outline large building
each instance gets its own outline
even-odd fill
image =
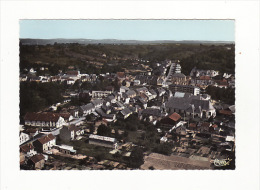
[[[200,88],[196,86],[186,85],[179,85],[173,84],[169,86],[169,88],[173,93],[178,92],[190,93],[194,95],[195,95],[195,96],[200,94]]]
[[[210,101],[211,100],[206,100],[204,99],[200,96],[188,95],[183,93],[183,96],[174,96],[170,98],[169,99],[165,104],[166,111],[169,113],[173,113],[176,112],[182,115],[192,117],[206,118],[215,117],[216,115],[216,111],[214,107],[212,105]]]
[[[37,127],[45,127],[58,128],[62,127],[66,123],[64,119],[61,115],[62,114],[47,112],[37,113],[33,112],[31,113],[27,112],[24,118],[25,121],[25,125]]]
[[[117,147],[117,140],[114,138],[102,136],[96,135],[91,134],[89,137],[89,144],[92,144],[106,147],[116,149]]]

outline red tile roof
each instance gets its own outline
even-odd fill
[[[169,116],[169,118],[176,122],[177,121],[182,118],[181,117],[179,114],[175,113],[173,113],[173,114]]]
[[[29,159],[34,163],[36,163],[44,159],[44,156],[42,154],[38,154],[33,156]]]
[[[49,122],[49,121],[53,122],[57,122],[60,116],[59,114],[55,113],[48,112],[38,113],[33,112],[31,113],[27,112],[24,118],[25,120],[32,121],[42,121]]]
[[[232,115],[232,111],[228,110],[220,110],[219,113],[225,115]]]
[[[123,72],[117,72],[117,77],[120,78],[125,78],[125,73]]]
[[[74,132],[81,130],[79,128],[74,125],[72,125],[68,127],[69,131],[76,131]]]
[[[70,113],[60,113],[58,114],[66,120],[68,120],[71,115]]]
[[[29,152],[29,151],[34,149],[34,146],[31,144],[28,144],[24,145],[20,147],[21,151],[25,153]]]
[[[69,71],[68,70],[67,75],[74,75],[76,76],[80,73],[78,71]]]
[[[200,125],[203,127],[210,127],[210,123],[206,122],[205,122]]]
[[[211,79],[210,76],[200,76],[200,80],[210,80]]]
[[[51,134],[44,136],[36,140],[38,141],[42,144],[45,144],[50,141],[56,138]]]
[[[49,122],[49,121],[53,122],[57,122],[59,118],[59,117],[63,117],[64,119],[68,119],[70,116],[70,114],[64,113],[59,113],[45,112],[39,113],[31,112],[27,112],[24,118],[25,120],[32,121],[42,121]]]
[[[189,127],[195,128],[196,126],[196,124],[195,123],[191,123],[190,122]]]

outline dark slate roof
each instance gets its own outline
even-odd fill
[[[124,107],[124,104],[122,102],[118,101],[117,102],[113,104],[113,106],[118,107]]]
[[[175,73],[171,76],[174,77],[178,77],[185,78],[186,76],[184,74],[180,73]]]
[[[95,110],[97,111],[96,112],[103,117],[104,116],[107,114],[100,108],[99,108]]]
[[[167,92],[162,88],[157,88],[157,91],[160,93],[158,94],[165,92]]]
[[[142,91],[147,91],[149,90],[145,87],[141,87],[143,88],[139,88],[135,90],[139,93]]]
[[[209,101],[207,100],[202,100],[192,99],[191,104],[195,106],[195,108],[199,107],[199,106],[203,109],[208,110],[209,108]]]
[[[134,90],[130,90],[126,92],[126,95],[131,96],[136,95],[136,92]]]
[[[193,106],[194,104],[194,111],[196,113],[200,113],[200,107],[203,111],[204,110],[214,109],[212,105],[209,100],[200,100],[200,97],[198,96],[190,95],[185,93],[185,95],[183,98],[177,97],[173,97],[169,98],[169,99],[165,106],[168,108],[172,108],[176,109],[185,110],[191,112],[193,112],[192,104]]]
[[[80,107],[83,111],[90,110],[94,108],[94,105],[92,103],[88,103],[88,104],[81,106]]]
[[[158,109],[150,108],[148,108],[141,111],[142,116],[143,115],[145,115],[152,116],[150,115],[155,116],[161,116],[161,111]]]
[[[105,111],[111,110],[110,109],[108,106],[104,105],[103,104],[101,108]]]
[[[111,94],[110,95],[106,97],[106,100],[110,102],[114,99],[115,99],[115,96]]]
[[[170,98],[169,98],[168,102],[166,102],[165,106],[168,108],[172,108],[176,109],[185,110],[189,108],[190,106],[190,101],[192,101],[188,98],[180,98],[172,97]]]
[[[102,99],[95,99],[97,100],[92,100],[91,103],[95,106],[104,102],[103,101]]]
[[[153,95],[156,95],[157,97],[157,92],[156,94],[155,90],[152,89],[148,91]]]
[[[127,115],[133,112],[128,108],[124,108],[121,112],[123,115]]]

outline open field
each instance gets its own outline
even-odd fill
[[[171,155],[172,156],[167,156],[160,154],[154,153],[149,154],[151,155],[145,156],[144,160],[144,164],[141,167],[141,169],[146,169],[144,170],[150,169],[148,168],[152,166],[154,169],[161,170],[170,170],[187,169],[191,170],[198,169],[213,169],[209,166],[211,165],[210,161],[201,161],[188,158]]]

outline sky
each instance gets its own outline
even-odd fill
[[[45,39],[53,39],[58,38],[75,39],[79,38],[90,39],[107,39],[130,40],[142,40],[146,41],[155,40],[194,40],[217,41],[235,41],[235,20],[20,20],[20,38]]]

